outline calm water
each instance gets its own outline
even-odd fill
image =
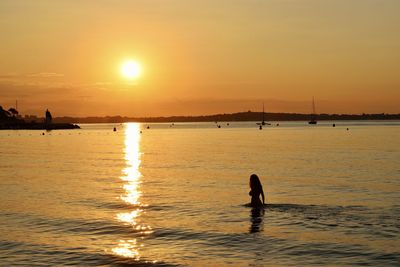
[[[222,122],[222,129],[217,129],[214,123],[160,124],[132,124],[119,125],[109,124],[82,125],[82,130],[54,131],[42,136],[40,131],[0,131],[0,266],[20,265],[143,266],[175,265],[192,266],[209,266],[320,265],[335,266],[346,265],[400,266],[400,122],[339,122],[334,129],[329,123],[309,126],[302,122],[281,122],[279,127],[273,126],[260,131],[254,123],[231,122],[229,126]],[[249,202],[248,178],[254,172],[260,176],[269,203],[264,211],[253,211],[244,205]],[[117,125],[117,132],[111,130]]]

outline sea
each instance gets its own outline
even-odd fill
[[[400,121],[324,121],[312,126],[305,122],[282,122],[273,122],[260,130],[256,122],[80,124],[81,129],[45,131],[35,130],[0,130],[0,266],[400,266]],[[249,177],[252,173],[259,175],[266,197],[267,205],[262,209],[252,209],[249,205]]]

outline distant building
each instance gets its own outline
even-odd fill
[[[52,123],[52,116],[49,110],[47,108],[45,115],[45,124],[49,125],[50,124]]]
[[[41,121],[37,116],[33,115],[25,115],[24,117],[24,121],[27,122],[37,122]]]
[[[8,111],[14,119],[15,118],[18,116],[19,112],[14,108],[10,108]]]

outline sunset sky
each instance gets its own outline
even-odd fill
[[[312,96],[316,99],[317,113],[400,113],[400,0],[266,0],[262,1],[208,0],[199,1],[151,0],[134,1],[110,0],[75,1],[69,0],[1,0],[0,5],[0,105],[8,109],[18,100],[21,114],[41,114],[48,107],[55,116],[123,115],[128,116],[193,115],[234,112],[251,110],[260,111],[264,101],[268,112],[310,112]],[[129,79],[121,73],[122,64],[128,60],[133,60],[141,65],[140,74],[134,79]]]

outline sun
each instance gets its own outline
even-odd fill
[[[126,78],[131,79],[135,79],[139,77],[141,73],[141,67],[139,63],[137,61],[133,60],[128,60],[124,62],[121,67],[121,74]]]

